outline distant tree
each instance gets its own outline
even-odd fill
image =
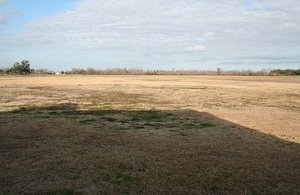
[[[217,68],[217,75],[221,75],[221,68]]]
[[[83,69],[81,69],[73,68],[70,73],[73,74],[84,74],[87,72]]]
[[[85,70],[85,74],[90,75],[96,75],[97,74],[97,70],[96,70],[93,68],[88,68]]]
[[[36,69],[35,72],[35,74],[54,74],[54,72],[50,70],[46,69]]]
[[[297,70],[293,69],[283,69],[285,70],[279,69],[275,69],[277,70],[272,70],[270,73],[270,75],[278,75],[293,76],[299,76],[300,74],[300,69],[295,69]]]
[[[20,62],[18,62],[14,64],[10,71],[10,72],[23,75],[30,74],[31,72],[30,65],[28,60],[23,60]]]

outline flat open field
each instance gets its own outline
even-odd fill
[[[245,77],[201,76],[35,76],[26,77],[3,76],[0,80],[0,194],[178,194],[300,194],[300,77]]]

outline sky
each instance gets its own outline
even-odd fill
[[[46,68],[52,70],[67,70],[73,68],[86,68],[90,67],[99,69],[114,68],[128,68],[161,69],[169,70],[174,69],[213,70],[220,68],[224,70],[254,70],[284,68],[300,68],[300,0],[157,0],[145,1],[139,0],[0,0],[0,67],[10,67],[16,62],[24,59],[29,60],[33,68]]]

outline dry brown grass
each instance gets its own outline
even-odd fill
[[[38,194],[211,194],[231,194],[265,194],[269,193],[300,194],[300,79],[296,77],[228,77],[206,76],[56,76],[42,77],[0,77],[0,173],[0,193],[5,194],[31,193]]]

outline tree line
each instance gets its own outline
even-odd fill
[[[82,69],[74,68],[68,71],[64,71],[56,72],[46,69],[30,69],[30,62],[27,60],[23,60],[16,63],[10,68],[0,68],[0,74],[4,75],[17,74],[22,75],[35,74],[39,75],[40,74],[51,74],[84,75],[226,75],[231,76],[229,75],[236,76],[300,76],[300,69],[285,69],[265,70],[255,71],[249,70],[233,71],[223,70],[219,68],[215,71],[190,70],[148,70],[129,68],[131,69],[125,68],[99,69],[91,68]]]

